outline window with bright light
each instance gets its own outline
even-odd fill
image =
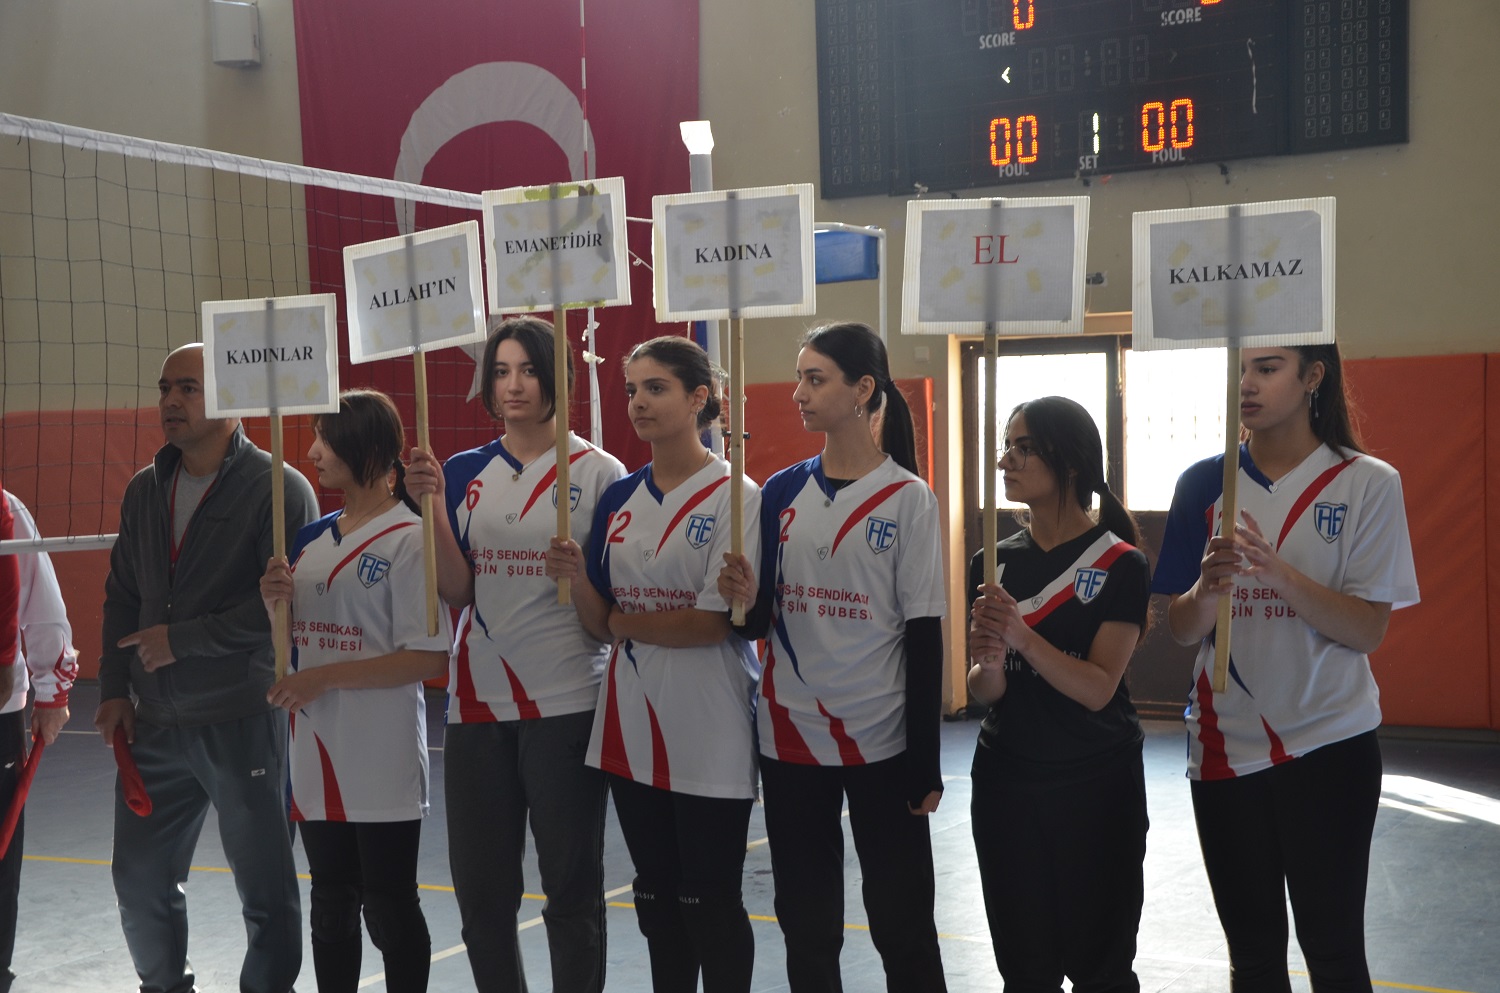
[[[1224,450],[1225,410],[1225,354],[1222,348],[1124,352],[1124,503],[1137,512],[1168,510],[1178,477],[1189,465]],[[1102,351],[1076,353],[1001,355],[998,359],[996,446],[1003,445],[1005,421],[1014,407],[1024,401],[1047,395],[1065,395],[1085,407],[1105,434],[1109,388],[1106,356]],[[976,395],[980,425],[987,414],[984,381],[984,359],[980,357]],[[997,506],[1014,509],[1005,499],[998,467],[996,471]],[[983,506],[983,475],[976,475],[974,505]]]
[[[1021,402],[1045,396],[1060,395],[1078,401],[1090,414],[1103,433],[1106,421],[1107,375],[1106,356],[1101,352],[998,356],[996,449],[1003,447],[1006,421],[1012,410]],[[985,383],[985,361],[983,357],[979,359],[977,399],[979,424],[988,416]],[[995,476],[997,506],[1011,509],[1020,505],[1006,502],[998,467],[991,463]],[[983,506],[983,473],[976,475],[975,506]],[[975,441],[982,445],[982,437]]]
[[[1225,349],[1217,348],[1125,352],[1124,429],[1125,505],[1133,511],[1168,511],[1178,476],[1191,464],[1224,451],[1226,376]]]

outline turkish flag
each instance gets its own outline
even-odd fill
[[[687,154],[677,124],[698,117],[698,3],[694,0],[581,3],[577,0],[428,0],[420,6],[394,0],[295,0],[304,164],[311,166],[468,192],[608,176],[624,177],[629,216],[649,219],[652,196],[688,190]],[[605,446],[632,469],[649,461],[649,448],[638,440],[626,419],[621,358],[637,343],[661,333],[685,333],[686,327],[655,324],[650,271],[643,265],[632,267],[632,306],[596,310]],[[397,215],[407,205],[384,198],[307,188],[311,292],[338,292],[343,297],[343,246],[403,234]],[[477,399],[467,399],[474,377],[474,360],[461,349],[446,349],[428,355],[431,441],[439,458],[490,441],[498,431]],[[391,360],[349,367],[345,334],[341,339],[341,383],[379,387],[396,396],[407,419],[413,417],[411,362]],[[569,416],[576,432],[588,437],[587,374],[581,348],[586,312],[572,312],[568,323],[578,375]],[[406,227],[421,230],[479,217],[479,212],[419,203]],[[631,253],[650,260],[650,224],[628,224]]]

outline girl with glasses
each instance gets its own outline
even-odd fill
[[[1001,468],[1006,499],[1026,505],[1022,531],[998,543],[996,584],[983,584],[982,551],[970,564],[969,693],[990,707],[982,723],[972,768],[972,827],[995,958],[1008,990],[1058,990],[1066,976],[1077,989],[1139,991],[1132,965],[1143,898],[1143,865],[1147,827],[1141,728],[1122,677],[1147,625],[1149,569],[1134,520],[1105,481],[1103,449],[1096,425],[1081,404],[1055,395],[1017,405],[1006,423]]]

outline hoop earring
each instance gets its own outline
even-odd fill
[[[857,403],[855,404],[854,411],[856,418],[862,418],[864,413],[863,406]]]

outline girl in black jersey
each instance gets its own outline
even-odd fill
[[[1132,968],[1143,896],[1143,869],[1147,823],[1140,725],[1121,677],[1146,626],[1150,572],[1133,519],[1105,483],[1103,453],[1098,429],[1082,405],[1055,395],[1020,404],[1009,417],[1000,462],[1007,499],[1027,505],[1024,530],[997,545],[997,584],[983,585],[982,553],[971,562],[970,693],[990,707],[979,736],[972,772],[972,824],[992,942],[1007,992],[1058,990],[1065,975],[1077,990],[1136,992],[1141,988]],[[1090,511],[1096,494],[1101,505],[1097,517]]]

